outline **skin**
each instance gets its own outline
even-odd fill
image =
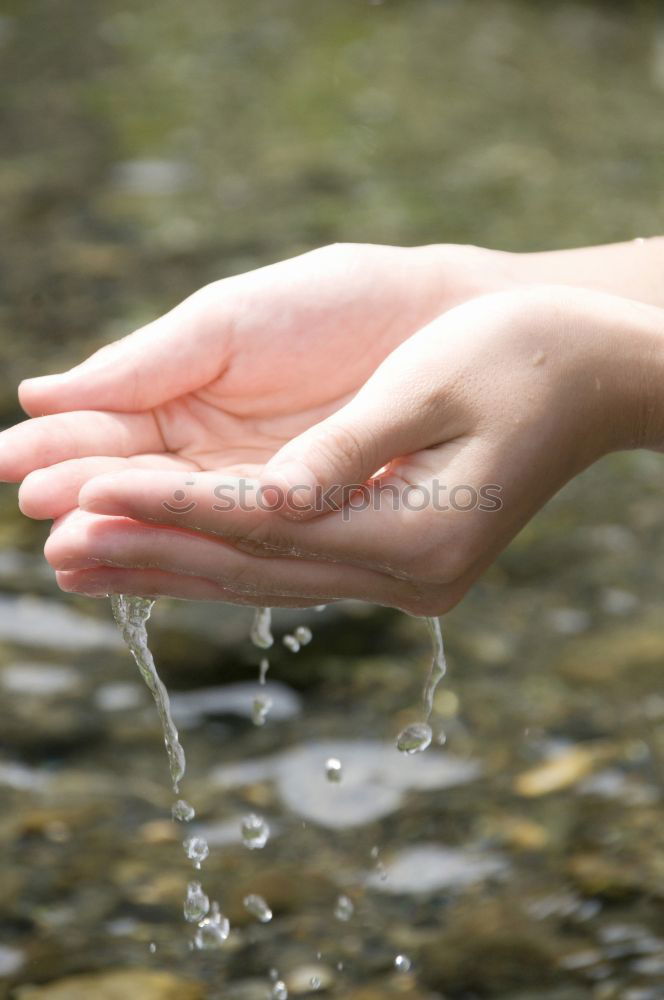
[[[62,589],[95,595],[123,592],[297,607],[350,597],[401,608],[413,614],[441,614],[456,603],[517,532],[565,482],[603,455],[618,448],[659,447],[663,433],[657,374],[664,358],[664,303],[656,273],[662,242],[653,240],[647,255],[642,244],[596,249],[597,271],[592,279],[591,251],[521,257],[466,247],[401,248],[337,246],[211,285],[151,325],[98,353],[70,372],[22,383],[19,397],[31,419],[0,434],[0,476],[21,483],[20,504],[28,516],[55,520],[45,551]],[[342,487],[369,482],[375,498],[381,486],[435,488],[499,486],[500,509],[397,509],[385,502],[350,511]],[[240,475],[263,487],[266,500],[277,500],[288,485],[297,487],[288,504],[273,510],[219,503],[219,495],[236,496]],[[323,514],[307,508],[318,485],[329,491]],[[605,294],[603,283],[621,294]],[[594,287],[573,287],[582,279]]]

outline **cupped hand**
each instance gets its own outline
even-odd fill
[[[127,471],[93,478],[80,490],[80,510],[56,523],[45,550],[63,589],[93,594],[121,591],[272,605],[316,603],[349,596],[397,607],[416,614],[440,614],[453,605],[536,511],[570,478],[611,449],[642,446],[660,447],[664,436],[660,385],[664,363],[664,310],[611,296],[558,286],[485,295],[448,311],[393,348],[350,401],[283,447],[286,470],[306,469],[314,485],[334,491],[357,484],[369,484],[345,496],[345,506],[316,517],[283,517],[283,510],[264,509],[287,475],[263,471],[264,503],[240,493],[241,483],[212,472]]]
[[[28,380],[20,386],[20,402],[33,419],[0,434],[0,480],[23,481],[19,500],[26,515],[55,519],[75,507],[80,486],[97,473],[134,467],[177,471],[223,469],[240,473],[256,472],[285,443],[344,405],[397,345],[440,312],[473,295],[508,283],[503,256],[471,247],[400,248],[377,246],[337,245],[207,286],[158,320],[102,350],[67,373]]]

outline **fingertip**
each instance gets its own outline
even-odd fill
[[[287,519],[301,521],[315,516],[320,512],[317,508],[318,497],[322,495],[322,490],[313,472],[304,463],[292,461],[272,464],[268,463],[260,478],[262,492],[265,503],[271,511]]]
[[[122,509],[115,494],[117,474],[110,473],[94,477],[82,486],[78,495],[78,504],[81,510],[92,513],[112,514],[121,513]]]
[[[40,481],[40,474],[42,470],[37,470],[27,475],[19,487],[18,494],[18,506],[22,514],[32,519],[40,520],[49,518],[49,514],[45,512],[45,507],[44,498],[41,492]]]
[[[108,598],[110,591],[108,583],[94,578],[84,570],[60,570],[55,572],[55,579],[60,589],[66,593],[72,593],[95,598]]]
[[[23,410],[30,416],[39,416],[47,414],[50,408],[49,403],[51,399],[52,391],[58,384],[61,374],[48,375],[30,378],[22,381],[18,388],[18,399]]]

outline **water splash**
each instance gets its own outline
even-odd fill
[[[244,845],[251,850],[261,849],[265,847],[269,838],[270,830],[268,825],[264,818],[256,814],[252,813],[244,817],[241,824],[241,834]]]
[[[183,845],[186,855],[193,863],[195,868],[200,869],[202,863],[209,855],[209,847],[207,841],[202,837],[193,835],[185,839]]]
[[[425,722],[428,722],[432,714],[436,690],[440,682],[447,672],[447,667],[444,649],[444,645],[440,620],[436,617],[429,617],[425,618],[432,642],[432,663],[425,687],[424,694]]]
[[[194,939],[194,946],[200,950],[214,950],[220,948],[227,939],[230,933],[230,925],[228,919],[220,912],[218,904],[214,902],[211,907],[209,916],[203,918],[199,923]]]
[[[269,712],[273,705],[273,699],[266,695],[259,695],[253,700],[252,709],[252,721],[255,726],[260,727],[265,725]]]
[[[110,597],[114,617],[122,633],[124,639],[155,702],[162,727],[174,792],[177,794],[180,782],[185,772],[186,763],[184,751],[179,740],[178,732],[171,715],[168,692],[158,676],[153,657],[148,647],[147,634],[147,623],[155,602],[148,598],[118,594]]]
[[[331,783],[340,783],[342,779],[343,773],[341,761],[335,757],[331,757],[327,759],[325,766],[325,772],[327,780]]]
[[[334,915],[336,919],[342,922],[346,922],[350,921],[354,914],[355,908],[353,901],[346,895],[340,895],[336,902],[334,910]]]
[[[260,649],[269,649],[273,644],[274,640],[271,631],[271,608],[267,607],[259,607],[255,610],[253,622],[251,628],[250,637],[253,644]]]
[[[294,632],[294,636],[301,646],[309,644],[312,640],[313,634],[310,628],[306,626],[298,626]]]
[[[261,923],[269,923],[272,919],[272,911],[263,897],[256,894],[251,894],[244,897],[243,904],[245,909]]]
[[[195,809],[190,803],[182,799],[178,799],[173,805],[171,809],[172,818],[177,821],[187,823],[194,819],[195,815]]]
[[[204,892],[200,883],[196,881],[192,881],[188,884],[183,909],[185,918],[188,922],[195,923],[199,923],[206,915],[210,908],[210,902],[208,897]]]
[[[422,752],[430,746],[433,738],[432,730],[429,721],[433,712],[435,693],[442,678],[446,675],[447,669],[442,632],[439,619],[435,617],[427,617],[425,620],[431,637],[432,645],[432,661],[423,694],[425,721],[418,723],[414,723],[404,728],[399,734],[396,741],[397,749],[406,754],[413,754]]]
[[[426,750],[430,745],[432,741],[432,731],[428,723],[413,723],[403,729],[399,734],[397,738],[397,748],[400,752],[411,755]]]

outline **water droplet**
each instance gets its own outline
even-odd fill
[[[252,707],[252,720],[254,724],[259,727],[264,726],[273,703],[272,697],[264,696],[259,696],[254,699]]]
[[[244,898],[243,903],[246,910],[262,923],[269,923],[272,919],[273,914],[265,899],[259,895],[251,894]]]
[[[343,922],[347,922],[353,917],[355,909],[353,901],[347,895],[340,895],[336,902],[334,910],[334,915],[336,919]]]
[[[200,868],[201,864],[209,855],[209,847],[206,840],[199,836],[192,835],[183,842],[184,849],[187,856],[194,864],[195,868]]]
[[[241,828],[242,838],[245,846],[252,850],[264,848],[269,838],[270,831],[267,822],[260,816],[252,813],[244,817],[241,824]]]
[[[294,632],[295,639],[303,646],[308,644],[312,641],[313,635],[311,629],[306,626],[298,626]]]
[[[292,652],[297,653],[300,649],[300,644],[293,634],[285,634],[282,639],[283,645]]]
[[[340,760],[337,758],[332,757],[327,759],[325,766],[325,772],[328,781],[332,783],[339,783],[342,779],[342,766]]]
[[[288,991],[284,981],[278,980],[273,984],[270,996],[272,1000],[288,1000]]]
[[[265,657],[261,659],[259,667],[259,684],[264,685],[266,684],[266,679],[269,668],[269,660]]]
[[[230,931],[230,925],[228,920],[220,911],[217,903],[213,901],[209,916],[200,921],[194,939],[195,947],[201,950],[212,950],[220,948],[228,938]]]
[[[190,822],[195,816],[195,809],[185,800],[179,799],[172,806],[171,812],[173,819],[182,822]]]
[[[406,754],[413,754],[424,751],[430,746],[432,739],[432,731],[430,726],[426,723],[413,723],[402,730],[397,737],[396,746],[399,751]]]
[[[150,942],[149,946],[148,947],[149,952],[152,954],[156,953],[157,949],[157,946],[155,942]]]
[[[309,984],[312,990],[317,991],[321,988],[321,980],[319,976],[315,975],[311,977]]]
[[[187,885],[186,895],[183,909],[185,918],[188,922],[197,923],[205,917],[210,907],[209,899],[203,891],[200,883],[196,881],[192,881]]]
[[[412,967],[412,962],[410,958],[404,954],[400,954],[395,957],[394,964],[395,969],[400,972],[409,972]]]
[[[319,613],[324,611],[326,607],[325,603],[314,607],[314,611]]]
[[[263,649],[267,649],[271,647],[274,641],[271,632],[271,608],[260,607],[255,610],[253,622],[251,627],[250,636],[252,643],[257,647]]]

